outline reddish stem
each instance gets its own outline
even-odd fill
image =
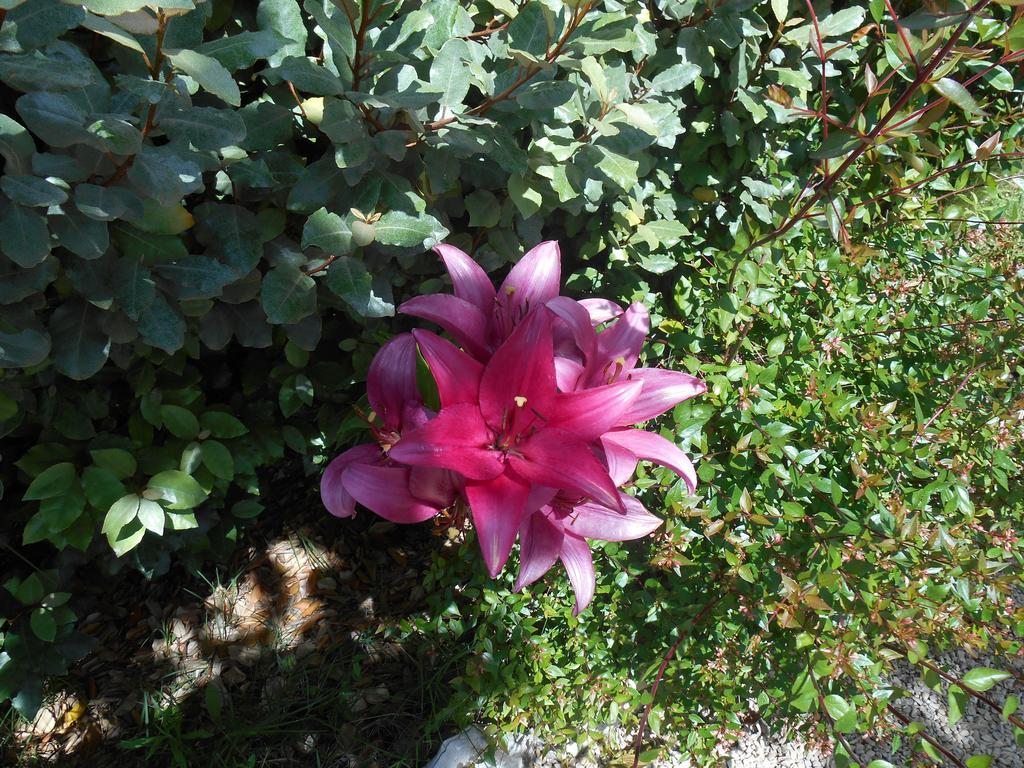
[[[680,632],[679,636],[669,649],[663,658],[651,688],[651,700],[644,711],[634,744],[634,757],[633,768],[639,768],[640,754],[650,714],[653,708],[659,686],[667,668],[680,644],[689,637],[691,632],[709,615],[711,611],[731,590],[727,588],[704,606],[693,618],[688,629]]]
[[[901,110],[948,54],[966,30],[975,16],[989,4],[992,0],[980,0],[968,12],[965,18],[942,47],[924,67],[920,67],[913,81],[857,147],[849,153],[839,167],[826,178],[800,210],[770,233],[760,238],[745,249],[744,255],[757,248],[766,245],[787,232],[801,220],[807,212],[823,198],[842,174],[868,150],[872,140],[887,130],[889,121]],[[732,289],[742,259],[737,259],[729,278],[728,289]]]

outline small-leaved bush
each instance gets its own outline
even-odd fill
[[[0,482],[3,488],[0,695],[27,716],[40,704],[44,681],[89,648],[76,630],[75,573],[137,568],[151,577],[230,552],[246,520],[260,514],[261,471],[290,451],[305,455],[313,484],[318,460],[364,439],[357,403],[371,354],[404,325],[392,318],[397,300],[443,289],[443,269],[428,249],[446,238],[494,272],[544,238],[562,241],[568,295],[600,295],[651,306],[655,338],[646,362],[702,376],[710,392],[653,425],[697,457],[702,489],[692,497],[679,485],[643,501],[668,519],[655,548],[605,544],[595,607],[573,620],[559,598],[504,594],[472,562],[442,553],[430,577],[435,613],[400,629],[466,657],[442,718],[578,730],[580,721],[637,723],[660,661],[678,639],[647,729],[705,755],[749,714],[748,698],[767,711],[812,713],[842,735],[893,721],[880,711],[897,692],[878,687],[885,660],[906,653],[923,660],[928,637],[1016,652],[1006,590],[1020,568],[1020,382],[1021,242],[1010,232],[956,240],[975,196],[993,191],[1019,158],[1021,10],[1015,2],[926,6],[738,0],[264,0],[252,3],[188,0],[0,1]],[[641,494],[671,476],[657,469],[636,481]]]

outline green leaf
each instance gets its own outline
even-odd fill
[[[967,768],[990,768],[993,764],[994,759],[991,755],[975,755],[967,759],[965,764]]]
[[[147,308],[141,313],[137,326],[139,333],[147,343],[162,350],[168,354],[173,354],[183,347],[185,340],[185,323],[181,313],[166,300],[162,294],[157,293]]]
[[[32,0],[14,8],[6,17],[4,25],[0,29],[0,50],[6,51],[29,50],[51,43],[68,30],[78,26],[85,14],[81,6],[63,4],[58,0]]]
[[[516,93],[516,102],[522,107],[533,110],[544,110],[553,109],[569,101],[577,91],[576,87],[573,83],[563,80],[542,80],[540,81],[532,82]]]
[[[128,494],[119,499],[110,506],[105,515],[101,530],[108,538],[116,536],[128,523],[136,518],[142,499],[134,494]]]
[[[229,449],[221,443],[215,440],[206,440],[201,445],[201,453],[203,465],[217,477],[226,480],[233,480],[235,472],[234,461]]]
[[[68,198],[67,193],[60,187],[44,179],[29,175],[5,175],[0,178],[0,189],[14,202],[20,205],[32,207],[46,207],[63,204]]]
[[[190,256],[171,262],[157,264],[154,269],[157,274],[171,282],[179,299],[205,299],[219,296],[224,288],[238,277],[237,271],[227,264],[208,256]]]
[[[87,114],[69,94],[40,91],[26,94],[17,100],[15,108],[24,121],[29,130],[52,147],[67,147],[73,144],[87,141],[90,137],[84,126]]]
[[[208,430],[212,436],[223,439],[240,437],[248,432],[247,427],[233,415],[218,411],[207,411],[199,418],[203,429]]]
[[[341,80],[329,70],[305,56],[290,56],[284,60],[275,71],[276,75],[290,82],[297,91],[318,96],[339,96],[345,93],[345,88]]]
[[[163,115],[160,119],[160,126],[171,138],[183,140],[191,144],[197,149],[215,151],[227,147],[241,144],[246,137],[246,126],[241,116],[234,110],[205,107],[192,107]]]
[[[52,611],[39,607],[32,611],[30,618],[30,623],[33,633],[41,640],[45,642],[53,642],[56,636],[56,623]]]
[[[69,210],[66,206],[64,215],[54,216],[49,219],[50,226],[60,245],[81,258],[89,260],[101,258],[107,251],[111,242],[106,222],[93,220],[76,210]]]
[[[443,106],[456,107],[461,105],[469,89],[470,83],[470,73],[466,60],[469,56],[468,45],[463,39],[455,38],[446,42],[430,64],[429,84],[441,93],[439,101]]]
[[[202,176],[200,168],[193,161],[182,156],[179,149],[172,145],[156,146],[146,144],[138,155],[136,155],[127,173],[127,177],[137,188],[162,205],[168,206],[178,204],[182,197],[202,187]]]
[[[1005,721],[1018,710],[1020,700],[1017,695],[1011,694],[1007,698],[1002,709],[1001,714],[1002,719]]]
[[[628,191],[637,183],[638,177],[639,162],[607,150],[602,150],[602,156],[596,165],[607,177],[624,191]]]
[[[84,468],[82,475],[82,485],[86,498],[91,506],[97,509],[108,509],[120,498],[125,495],[126,490],[124,485],[115,473],[111,470],[96,466]]]
[[[541,57],[547,52],[549,43],[553,38],[553,30],[549,28],[544,6],[536,0],[532,0],[525,5],[521,7],[507,28],[506,33],[509,47]]]
[[[45,593],[44,585],[37,574],[33,573],[28,576],[15,587],[12,588],[8,581],[8,589],[22,605],[32,605],[38,603],[43,597]]]
[[[157,502],[148,500],[143,498],[139,501],[138,519],[145,529],[150,531],[161,537],[164,531],[165,515],[164,509]]]
[[[47,537],[62,532],[71,526],[81,515],[85,508],[86,500],[80,488],[76,484],[60,495],[43,500],[40,504],[40,508],[37,514]],[[32,543],[27,541],[23,543]]]
[[[258,501],[254,499],[245,499],[234,504],[231,509],[231,514],[244,520],[256,517],[264,510],[264,506]]]
[[[195,415],[188,409],[177,405],[160,405],[160,413],[164,426],[176,437],[188,440],[196,438],[200,430],[199,422]]]
[[[6,333],[0,332],[0,369],[9,368],[25,368],[37,365],[46,360],[49,355],[51,346],[49,337],[43,333],[33,329],[26,329],[15,333]]]
[[[789,0],[771,0],[770,4],[773,14],[780,25],[784,23],[788,14]]]
[[[15,174],[31,173],[31,159],[35,149],[34,142],[26,129],[11,117],[5,114],[0,114],[0,155],[5,161],[5,172]]]
[[[34,478],[21,499],[25,501],[49,499],[63,494],[70,488],[76,477],[76,470],[74,464],[67,462],[62,462],[49,467]]]
[[[984,115],[986,113],[981,108],[967,89],[957,81],[947,77],[943,77],[932,85],[941,95],[961,108],[965,113],[970,114]]]
[[[159,473],[149,480],[147,489],[159,495],[159,498],[166,502],[169,509],[179,510],[192,509],[203,501],[206,497],[206,493],[195,479],[189,475],[178,470],[168,470]]]
[[[825,707],[833,721],[835,730],[840,733],[848,733],[856,730],[857,718],[857,713],[856,709],[840,696],[833,694],[824,697],[824,701]]]
[[[418,246],[428,250],[448,236],[448,230],[434,217],[425,213],[412,216],[401,211],[389,211],[375,224],[376,240],[382,244],[407,247]]]
[[[1010,673],[1004,671],[983,667],[978,667],[967,672],[964,676],[962,682],[969,688],[978,692],[986,692],[998,683],[1011,677]]]
[[[283,45],[274,53],[267,58],[272,67],[279,65],[286,56],[302,56],[305,52],[307,33],[305,25],[298,3],[293,0],[260,0],[256,16],[259,29],[273,31],[290,42]]]
[[[303,249],[314,247],[319,248],[332,255],[341,255],[347,253],[351,250],[352,237],[350,225],[346,219],[335,213],[330,212],[325,208],[321,208],[308,217],[303,228],[301,243]]]
[[[273,269],[264,276],[260,296],[261,304],[267,316],[268,321],[274,324],[288,324],[295,323],[316,311],[316,282],[296,266],[284,265]]]
[[[110,347],[110,339],[100,328],[99,311],[89,303],[79,300],[70,300],[58,307],[51,316],[49,329],[53,344],[53,359],[57,370],[72,379],[79,380],[87,379],[99,371],[106,362]]]
[[[329,268],[325,281],[328,288],[342,299],[358,314],[364,317],[389,317],[394,315],[395,309],[390,299],[380,296],[374,287],[372,278],[361,261],[348,256],[342,256],[334,261]]]
[[[95,139],[94,143],[103,151],[116,155],[134,155],[140,151],[142,144],[142,135],[138,128],[125,120],[114,117],[103,117],[88,125],[86,130]]]
[[[101,16],[86,14],[81,26],[116,42],[121,45],[139,53],[144,53],[145,50],[132,34]]]
[[[241,97],[238,87],[229,71],[215,59],[192,50],[185,49],[176,51],[168,51],[167,55],[173,66],[191,77],[204,89],[233,106],[240,106]]]
[[[155,294],[155,284],[151,278],[149,269],[137,259],[128,257],[118,259],[113,271],[114,281],[113,285],[115,298],[122,311],[133,321],[137,321],[142,313],[153,301]]]
[[[965,709],[967,702],[967,695],[961,687],[952,683],[948,688],[947,694],[948,704],[948,720],[950,727],[954,726],[963,718]]]
[[[120,557],[135,548],[143,540],[146,530],[137,518],[134,518],[122,528],[116,532],[108,535],[108,543],[117,557]]]
[[[29,268],[39,264],[50,254],[50,236],[45,216],[37,212],[13,204],[9,206],[0,219],[0,251],[20,267]]]
[[[682,62],[673,65],[658,73],[651,81],[651,88],[663,93],[675,93],[681,91],[695,81],[701,72],[701,66],[691,62]]]
[[[219,39],[207,42],[197,48],[199,53],[215,59],[231,72],[250,67],[259,59],[269,59],[290,42],[272,29],[263,29],[258,31],[246,31],[229,34]]]

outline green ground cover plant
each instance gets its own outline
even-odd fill
[[[1021,293],[1024,266],[1018,223],[979,228],[978,221],[1019,221],[1021,8],[1012,2],[930,5],[668,0],[650,2],[266,0],[260,2],[0,1],[0,486],[3,490],[0,695],[20,716],[32,717],[47,688],[91,647],[77,623],[75,581],[136,570],[158,581],[230,556],[253,519],[288,512],[265,508],[267,467],[298,454],[311,487],[328,458],[365,438],[363,382],[373,352],[408,324],[393,315],[400,300],[443,290],[443,269],[429,247],[448,240],[497,273],[543,238],[562,242],[566,293],[649,305],[654,338],[645,362],[702,376],[710,391],[650,425],[696,458],[701,486],[694,496],[660,468],[638,477],[634,492],[667,523],[652,545],[607,543],[597,552],[599,601],[575,620],[560,579],[514,595],[468,558],[441,551],[425,579],[429,610],[376,631],[466,660],[445,685],[430,733],[471,720],[568,732],[584,723],[620,722],[638,730],[638,756],[673,741],[704,757],[747,720],[753,698],[763,713],[805,714],[835,735],[841,760],[855,731],[897,728],[930,759],[951,761],[929,735],[900,722],[899,693],[881,685],[885,664],[899,656],[924,665],[943,644],[1018,653],[1021,611],[1011,590],[1020,583]],[[997,669],[953,682],[951,714],[1010,674]],[[455,548],[476,546],[453,521]],[[1003,714],[1022,733],[1012,699]]]

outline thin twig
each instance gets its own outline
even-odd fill
[[[728,587],[710,601],[694,616],[686,630],[681,630],[679,636],[669,649],[663,658],[651,688],[651,700],[644,711],[634,743],[634,757],[633,768],[639,768],[640,754],[649,718],[655,703],[657,692],[666,670],[680,644],[689,637],[692,632],[710,613],[715,606],[731,592],[731,587]],[[718,580],[713,578],[713,582]]]
[[[917,733],[922,739],[930,744],[933,748],[960,768],[966,768],[965,764],[954,754],[938,742],[926,732],[922,730]],[[911,721],[908,717],[891,705],[886,710],[892,713],[897,720],[905,727],[909,726]]]
[[[906,328],[899,327],[882,329],[868,332],[859,333],[841,337],[843,341],[849,341],[855,339],[879,335],[887,335],[937,330],[949,328],[963,329],[971,326],[1005,322],[1010,322],[1005,318],[993,318],[983,320],[946,323],[935,325],[929,325]]]
[[[925,659],[918,659],[917,664],[931,670],[948,683],[956,685],[962,689],[965,693],[983,703],[991,709],[1001,713],[1003,708],[994,701],[980,692],[974,690],[961,679],[948,673]],[[1011,714],[1006,717],[1007,721],[1018,728],[1024,729],[1024,720]],[[892,646],[887,646],[898,652],[900,650]]]
[[[973,376],[984,364],[983,362],[975,365],[967,372],[961,381],[948,398],[931,416],[920,429],[912,442],[912,447],[914,447],[924,439],[927,431],[931,426],[948,408],[952,403],[958,394],[962,391]]]
[[[505,89],[499,93],[486,99],[480,104],[468,110],[465,114],[474,116],[484,114],[497,104],[510,98],[520,87],[531,79],[543,69],[538,65],[530,65]],[[593,0],[588,0],[577,7],[556,45],[545,54],[545,61],[551,63],[555,61],[575,31],[593,6]],[[426,132],[433,132],[458,120],[460,116],[452,115],[447,117],[427,123],[424,127]]]
[[[289,80],[284,80],[293,97],[303,118],[306,122],[310,122],[307,114],[303,106],[303,103],[296,90],[293,83]]]
[[[846,157],[836,170],[827,176],[797,213],[786,220],[774,230],[748,246],[744,251],[743,256],[757,248],[766,245],[792,229],[829,191],[834,184],[850,166],[866,152],[874,139],[887,130],[889,121],[901,110],[945,58],[966,31],[974,17],[989,4],[992,0],[980,0],[969,10],[966,17],[950,36],[946,42],[932,57],[926,66],[920,67],[913,81],[893,103],[885,114]],[[739,266],[742,260],[742,256],[734,265],[728,283],[728,290],[732,289]]]

